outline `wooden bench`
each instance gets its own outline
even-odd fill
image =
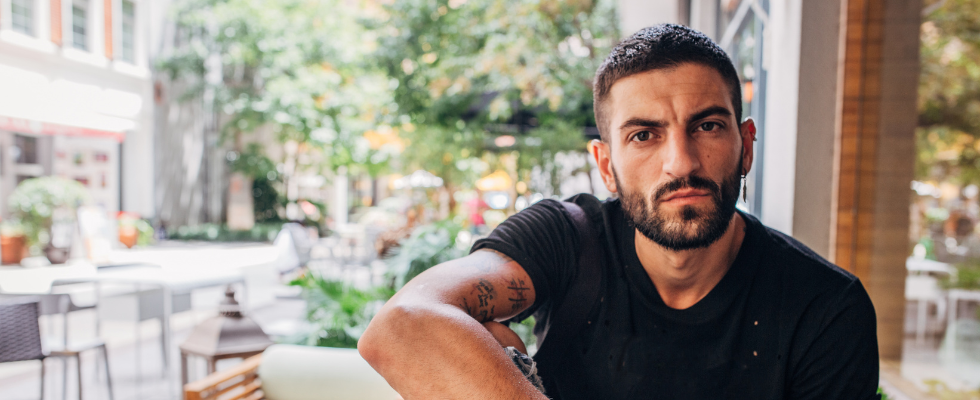
[[[258,369],[262,359],[262,354],[253,356],[231,369],[216,372],[198,381],[189,383],[184,386],[184,399],[191,400],[259,400],[265,398],[264,393],[261,389],[261,381],[258,376]]]

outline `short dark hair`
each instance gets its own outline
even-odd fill
[[[741,87],[737,73],[730,58],[721,47],[704,34],[688,27],[674,24],[661,24],[642,29],[619,43],[611,52],[596,72],[593,88],[595,119],[603,141],[608,140],[609,135],[605,113],[602,108],[614,83],[620,79],[636,74],[652,70],[672,68],[684,63],[695,63],[710,67],[719,72],[729,88],[737,122],[741,122],[742,114]]]

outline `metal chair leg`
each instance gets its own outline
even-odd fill
[[[167,325],[164,321],[165,316],[160,317],[160,326],[161,330],[160,343],[161,354],[163,367],[161,372],[163,377],[167,377],[167,369],[169,366],[167,362],[168,358],[165,336],[168,332],[166,333]]]
[[[67,395],[68,373],[68,361],[67,357],[59,357],[62,363],[62,374],[63,378],[62,387],[62,400],[67,400]]]
[[[41,377],[40,382],[41,380],[40,391],[40,400],[44,400],[45,384],[46,378],[45,363],[45,359],[43,358],[40,360],[41,364]]]
[[[80,353],[75,355],[76,364],[76,368],[78,383],[78,399],[81,400],[83,399],[83,394],[82,369],[80,357]]]
[[[104,344],[101,348],[102,352],[103,364],[105,372],[105,376],[107,385],[108,393],[109,400],[113,400],[113,393],[110,372],[108,362],[107,348]]]

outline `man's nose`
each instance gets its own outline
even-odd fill
[[[687,177],[700,168],[699,154],[695,143],[686,132],[669,132],[666,145],[664,149],[664,162],[663,169],[665,173],[675,178]]]

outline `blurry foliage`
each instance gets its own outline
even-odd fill
[[[933,9],[925,18],[921,31],[921,70],[919,90],[919,119],[917,133],[917,151],[916,180],[952,180],[962,185],[980,184],[980,12],[980,0],[934,0],[927,2],[927,9]]]
[[[49,231],[59,209],[69,213],[59,218],[76,219],[75,210],[89,199],[87,191],[82,184],[74,180],[59,177],[50,176],[23,180],[8,197],[8,205],[12,219],[19,222],[20,227],[27,240],[27,245],[33,253],[39,251],[49,240]]]
[[[235,172],[239,172],[252,180],[252,190],[253,208],[255,221],[260,223],[269,222],[284,222],[279,213],[284,205],[285,199],[281,194],[277,187],[282,185],[282,178],[277,169],[277,164],[267,157],[261,145],[257,143],[250,143],[240,152],[233,152],[229,153],[228,161],[230,169]]]
[[[533,332],[536,321],[534,317],[531,316],[518,323],[513,323],[509,324],[509,328],[513,330],[522,340],[528,350],[528,355],[533,356],[537,349],[537,339]]]
[[[583,128],[594,125],[591,90],[592,75],[618,37],[613,0],[522,0],[510,2],[491,0],[407,0],[395,2],[326,0],[180,0],[175,4],[176,42],[156,66],[187,89],[179,98],[199,102],[217,114],[223,140],[232,139],[237,154],[230,167],[257,180],[276,173],[279,161],[265,158],[262,146],[244,149],[247,133],[269,130],[281,142],[298,142],[298,171],[321,173],[343,169],[342,174],[377,176],[396,166],[404,174],[423,168],[443,178],[447,189],[467,187],[491,170],[503,169],[519,180],[528,181],[532,167],[554,172],[554,156],[560,152],[585,150]],[[498,148],[493,139],[504,134],[517,137],[514,145]],[[267,207],[256,212],[259,219],[269,212]],[[259,182],[260,190],[277,183]]]
[[[378,46],[375,57],[390,77],[395,100],[408,128],[401,133],[408,143],[408,150],[403,155],[407,167],[426,169],[443,178],[450,189],[473,180],[458,163],[473,162],[489,150],[502,151],[520,150],[518,157],[531,157],[534,161],[518,161],[516,174],[521,176],[528,166],[549,164],[559,151],[584,151],[583,128],[594,125],[591,88],[593,74],[618,37],[613,0],[525,0],[505,2],[490,0],[453,0],[447,1],[405,0],[383,5],[380,17],[368,22],[368,27],[378,32]],[[516,147],[497,149],[492,140],[501,133],[517,136]],[[488,161],[494,164],[499,158],[489,157]],[[490,165],[492,171],[502,166]]]
[[[173,50],[156,65],[172,79],[184,82],[189,89],[180,95],[182,100],[203,100],[206,108],[211,107],[220,114],[222,138],[234,138],[236,147],[241,147],[243,134],[268,126],[280,141],[294,140],[304,144],[301,149],[311,164],[304,167],[317,171],[334,170],[341,166],[375,173],[383,168],[391,154],[384,149],[372,149],[363,136],[365,132],[387,122],[392,112],[387,80],[364,55],[377,46],[372,33],[363,29],[359,22],[363,9],[341,0],[180,0],[173,10],[178,34]]]
[[[928,379],[923,382],[928,388],[928,394],[939,400],[980,400],[980,389],[974,390],[958,390],[952,389],[944,382],[938,379]]]
[[[358,289],[347,283],[325,279],[315,274],[309,272],[290,282],[290,285],[301,287],[303,296],[307,303],[307,318],[313,325],[313,329],[305,344],[329,347],[356,348],[357,341],[366,329],[368,324],[384,302],[393,295],[395,291],[382,287],[378,287],[364,290]]]
[[[282,223],[256,223],[252,229],[248,230],[232,230],[225,225],[213,224],[204,224],[192,226],[183,226],[172,229],[168,229],[167,234],[168,238],[174,240],[197,241],[228,242],[272,242],[282,227]]]
[[[152,244],[154,240],[155,231],[149,220],[140,218],[137,214],[125,212],[120,212],[117,217],[118,225],[120,230],[130,227],[136,229],[137,237],[136,245],[145,246]]]
[[[945,289],[960,289],[975,290],[980,289],[980,260],[973,259],[956,265],[956,273],[948,276],[944,276],[940,281],[940,285]]]
[[[456,237],[462,228],[459,223],[448,220],[416,228],[411,236],[403,240],[397,254],[389,260],[389,283],[366,289],[359,289],[346,282],[326,279],[310,271],[289,283],[303,288],[303,296],[307,303],[307,318],[314,326],[306,341],[306,345],[355,348],[358,340],[381,305],[408,281],[425,270],[439,263],[464,256],[468,249],[456,247]]]
[[[398,290],[413,278],[428,269],[438,264],[465,256],[469,251],[469,243],[457,243],[457,238],[463,229],[462,222],[451,219],[447,219],[415,228],[409,237],[402,240],[398,248],[394,249],[394,255],[387,260],[392,289]]]
[[[240,153],[236,152],[232,152],[229,156],[229,165],[232,171],[239,172],[250,178],[257,179],[265,179],[271,181],[280,181],[276,163],[266,156],[264,151],[261,145],[257,143],[248,143]]]
[[[144,219],[140,219],[135,222],[135,224],[138,231],[137,246],[147,246],[151,244],[155,241],[155,231],[149,220]]]
[[[358,340],[383,303],[389,299],[407,282],[422,272],[438,264],[465,256],[469,250],[469,245],[458,245],[456,239],[462,229],[461,223],[450,220],[445,220],[416,228],[410,237],[403,240],[397,254],[388,260],[390,268],[389,284],[363,289],[359,289],[346,282],[326,279],[314,273],[308,272],[291,281],[290,285],[302,287],[303,298],[307,301],[307,318],[313,325],[311,333],[306,339],[305,344],[330,347],[355,348]],[[518,323],[510,323],[510,328],[515,331],[532,352],[536,347],[536,339],[533,333],[534,321],[532,317]]]
[[[271,181],[267,179],[258,178],[253,181],[252,186],[253,210],[256,223],[285,222],[280,216],[278,211],[283,207],[284,199],[278,192]]]

